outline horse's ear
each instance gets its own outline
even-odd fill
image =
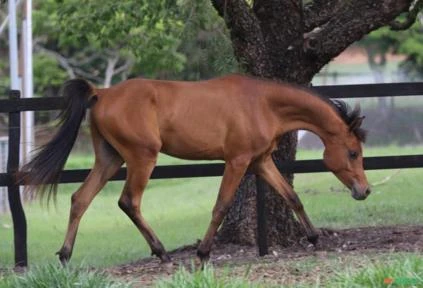
[[[362,123],[365,118],[365,116],[358,116],[360,117],[356,117],[349,125],[349,130],[352,131],[353,131],[361,127]]]

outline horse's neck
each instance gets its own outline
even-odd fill
[[[284,104],[292,110],[283,117],[283,123],[289,123],[288,125],[284,125],[286,130],[308,130],[320,137],[325,145],[329,142],[337,141],[347,130],[346,125],[336,111],[328,103],[314,95],[310,95],[309,92],[300,90],[295,93],[297,95],[288,96],[286,102]]]

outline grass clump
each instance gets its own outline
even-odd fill
[[[160,288],[248,288],[255,288],[262,287],[257,284],[251,283],[247,280],[243,278],[231,278],[227,273],[223,272],[223,275],[217,276],[213,266],[209,265],[206,265],[203,270],[193,270],[192,274],[183,267],[182,267],[169,279],[160,280],[156,283],[155,287]]]
[[[404,259],[397,259],[388,264],[381,262],[377,262],[373,264],[369,264],[366,268],[361,270],[358,272],[354,272],[350,269],[338,274],[333,283],[337,287],[346,287],[350,288],[361,287],[385,288],[394,287],[423,287],[423,257],[419,256],[412,256]]]
[[[18,274],[7,276],[2,280],[0,280],[0,288],[12,287],[17,288],[39,288],[62,287],[71,288],[75,287],[82,288],[92,288],[96,287],[109,288],[124,288],[131,287],[130,284],[125,284],[114,280],[103,274],[98,272],[90,271],[86,268],[80,267],[81,268],[63,267],[56,265],[50,264],[48,265],[38,266],[31,269],[27,272],[20,275]]]

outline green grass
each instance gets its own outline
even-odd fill
[[[423,257],[412,255],[405,258],[392,260],[387,262],[379,260],[374,263],[370,263],[363,269],[356,271],[357,269],[353,267],[348,268],[337,275],[334,279],[329,282],[335,287],[355,288],[362,287],[382,288],[391,287],[423,287]]]
[[[420,224],[423,213],[421,198],[422,175],[420,169],[403,169],[398,173],[392,170],[367,172],[369,181],[373,183],[383,180],[386,176],[395,175],[384,184],[374,187],[372,195],[365,201],[354,201],[347,192],[342,192],[342,184],[330,173],[298,174],[294,184],[312,221],[316,226],[349,227],[376,225]],[[142,206],[143,213],[168,250],[173,249],[185,244],[190,244],[203,237],[210,218],[212,208],[220,182],[220,177],[209,178],[161,180],[151,181],[144,195]],[[151,254],[146,243],[132,223],[118,208],[117,203],[123,185],[122,181],[108,184],[94,201],[82,219],[72,259],[72,263],[84,263],[90,266],[105,267],[136,260]],[[79,186],[66,184],[59,187],[57,207],[41,206],[38,201],[25,207],[28,225],[29,262],[33,265],[58,262],[54,253],[61,247],[66,229],[70,203],[70,195]],[[13,263],[13,232],[10,215],[0,215],[0,267],[11,267]],[[423,146],[405,148],[392,146],[386,148],[366,150],[366,155],[391,155],[403,153],[423,154]],[[68,166],[73,168],[88,167],[93,160],[86,156],[78,157],[73,156],[70,160]],[[321,158],[321,152],[299,151],[298,158]],[[162,157],[161,164],[180,163],[169,157]]]
[[[60,287],[65,287],[69,288],[73,287],[78,288],[123,288],[130,287],[130,285],[122,283],[103,274],[86,269],[82,267],[75,268],[58,266],[50,264],[41,266],[33,267],[28,271],[21,274],[12,274],[2,279],[0,278],[0,288],[7,288],[11,287],[16,288],[37,288]]]
[[[214,269],[212,265],[206,265],[203,270],[195,270],[192,272],[187,271],[184,267],[180,268],[170,279],[164,279],[160,280],[156,283],[155,287],[160,288],[205,288],[203,287],[212,288],[251,288],[260,287],[259,285],[250,282],[244,278],[238,277],[234,278],[229,275],[229,269],[221,275],[217,276]]]
[[[312,255],[297,259],[279,259],[275,261],[265,261],[235,266],[231,264],[225,267],[215,268],[208,266],[202,271],[189,271],[181,267],[173,276],[159,280],[154,287],[163,288],[172,288],[187,287],[191,288],[202,287],[299,287],[307,288],[334,287],[356,288],[361,287],[383,288],[390,287],[423,287],[423,259],[421,255],[408,253],[373,253],[365,255],[329,253],[318,257]],[[391,285],[384,284],[387,281],[392,281]]]
[[[371,287],[423,287],[422,277],[423,269],[423,259],[422,255],[417,253],[391,252],[382,252],[370,251],[364,255],[361,253],[318,252],[304,257],[283,257],[276,259],[263,260],[244,265],[239,265],[228,266],[222,269],[230,272],[230,274],[220,273],[220,269],[217,269],[216,277],[241,277],[253,283],[260,283],[262,287],[272,287],[321,288],[360,287],[364,288]],[[397,285],[400,281],[418,283],[414,286],[401,286]],[[383,283],[386,278],[390,278],[394,279],[395,284],[391,286],[385,285]]]

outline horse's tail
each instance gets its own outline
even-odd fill
[[[23,166],[18,176],[18,181],[30,187],[34,187],[41,198],[45,197],[46,191],[48,201],[53,197],[55,200],[57,192],[57,186],[62,171],[76,139],[81,123],[85,116],[87,108],[94,104],[97,98],[94,94],[94,89],[86,80],[80,79],[73,79],[64,83],[61,89],[61,93],[64,98],[65,106],[59,116],[58,131],[55,135],[49,142],[37,149],[36,153],[32,160]]]

